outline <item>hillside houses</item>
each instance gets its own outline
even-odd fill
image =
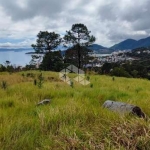
[[[88,67],[86,68],[90,67],[102,67],[104,63],[112,63],[121,62],[128,61],[132,61],[135,59],[127,56],[126,57],[126,52],[124,51],[116,51],[118,52],[114,52],[110,54],[100,54],[90,53],[89,55],[93,57],[93,60],[89,61],[91,62],[84,67]]]

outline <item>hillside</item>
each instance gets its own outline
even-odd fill
[[[97,44],[93,44],[88,47],[91,48],[93,50],[97,51],[101,49],[107,49],[107,48]]]
[[[119,43],[114,45],[115,46],[110,47],[111,49],[118,50],[122,50],[133,49],[141,47],[149,47],[150,45],[150,37],[146,37],[148,38],[141,39],[137,41],[132,39],[128,39]]]
[[[133,48],[144,47],[149,47],[150,45],[150,37],[146,37],[148,38],[141,39],[134,44],[133,47]]]
[[[110,49],[106,47],[104,47],[98,44],[93,44],[89,46],[88,49],[90,49],[94,51],[95,53],[106,54],[113,52],[112,49]]]
[[[94,45],[89,46],[89,49],[92,49],[94,52],[99,53],[104,53],[104,54],[108,53],[112,53],[113,51],[120,50],[126,50],[138,48],[143,47],[150,47],[150,37],[146,37],[148,38],[144,38],[137,41],[138,40],[131,39],[127,39],[119,43],[114,45],[109,48],[105,47],[102,46],[97,44],[92,44]]]
[[[128,39],[126,40],[114,45],[115,46],[110,47],[113,49],[116,50],[120,49],[118,50],[131,49],[132,49],[134,44],[138,41],[132,39]]]
[[[91,84],[84,86],[74,81],[73,88],[61,81],[58,77],[58,73],[54,72],[43,72],[44,82],[41,88],[38,88],[39,82],[38,77],[40,73],[39,71],[26,71],[28,72],[12,73],[14,74],[4,73],[0,73],[1,88],[0,89],[0,145],[1,149],[13,149],[11,150],[25,149],[29,150],[36,149],[52,149],[56,150],[65,149],[88,149],[92,150],[101,149],[127,149],[128,146],[131,149],[150,149],[150,144],[149,140],[150,136],[150,131],[149,120],[146,121],[133,116],[134,115],[128,115],[122,116],[101,107],[106,99],[125,102],[139,106],[146,113],[149,118],[150,112],[149,110],[150,106],[149,99],[150,101],[150,82],[146,80],[140,79],[114,78],[107,76],[94,75],[86,74],[89,76]],[[40,106],[35,106],[38,102],[49,97],[51,100],[51,104]],[[6,89],[4,89],[4,80],[6,84]],[[37,85],[35,86],[35,80],[37,81]],[[74,76],[73,74],[68,76]]]

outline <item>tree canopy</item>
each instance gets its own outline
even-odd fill
[[[41,31],[38,33],[36,43],[31,45],[35,51],[36,54],[32,56],[32,61],[31,61],[33,65],[37,62],[40,57],[39,55],[36,55],[41,53],[45,55],[43,58],[41,65],[44,70],[54,70],[54,68],[58,71],[55,64],[57,64],[57,68],[59,66],[64,66],[64,64],[60,65],[62,63],[64,63],[62,56],[60,54],[52,52],[52,50],[56,50],[57,47],[63,43],[63,44],[69,48],[72,48],[65,54],[67,54],[65,58],[67,59],[67,62],[68,64],[75,62],[79,69],[80,67],[87,63],[88,56],[88,51],[86,47],[93,43],[95,41],[95,37],[92,35],[89,34],[91,33],[84,24],[73,24],[71,30],[67,31],[66,30],[66,35],[62,39],[59,34],[55,33],[56,32]],[[70,59],[70,62],[68,62],[69,61]]]
[[[64,65],[63,63],[63,59],[61,53],[61,51],[53,51],[55,52],[50,52],[45,54],[43,58],[43,60],[40,66],[40,69],[45,70],[59,71],[63,69]]]
[[[68,44],[72,44],[73,46],[79,44],[81,46],[88,46],[94,42],[95,42],[96,39],[95,38],[93,35],[90,35],[91,31],[90,32],[84,24],[73,24],[71,30],[67,31],[66,30],[66,35],[64,37],[65,43]]]
[[[36,44],[33,44],[31,45],[35,51],[36,55],[35,53],[33,56],[32,54],[32,59],[30,63],[31,65],[35,65],[36,66],[37,62],[38,64],[41,58],[41,57],[42,56],[36,54],[45,54],[50,53],[51,53],[51,51],[56,49],[60,44],[61,43],[61,39],[60,35],[54,32],[42,31],[40,31],[37,35],[37,37]],[[49,56],[50,56],[49,60],[50,58],[51,60],[51,56],[53,54],[50,54],[50,55],[46,55],[46,57],[43,58],[45,66],[46,64],[48,65],[50,63],[47,63],[49,62],[45,63],[45,58],[48,62],[47,56]],[[47,66],[46,66],[46,68],[50,68]]]
[[[60,44],[61,43],[61,39],[60,35],[54,32],[42,31],[40,31],[37,36],[36,44],[32,44],[31,46],[32,46],[36,53],[46,53],[52,51],[50,50],[55,50]]]
[[[81,47],[85,47],[88,46],[94,42],[95,42],[96,38],[92,35],[89,34],[91,33],[84,24],[73,24],[71,30],[67,31],[66,30],[66,35],[64,36],[64,40],[65,46],[73,46],[71,47],[77,46],[78,48],[77,47],[78,57],[78,68],[81,68]]]
[[[67,50],[66,49],[65,56],[65,63],[70,64],[74,64],[72,65],[78,66],[78,53],[77,49],[78,51],[78,46],[77,45],[73,47],[72,47]],[[89,63],[89,60],[93,59],[87,54],[92,51],[90,50],[85,47],[81,47],[81,66],[87,66],[85,65]]]

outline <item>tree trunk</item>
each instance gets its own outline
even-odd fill
[[[78,46],[78,67],[80,70],[81,66],[81,52],[80,43]]]
[[[103,107],[106,108],[107,108],[113,111],[117,112],[121,114],[127,113],[131,113],[141,118],[145,118],[145,115],[139,107],[134,105],[129,104],[121,102],[117,102],[109,100],[108,100],[104,102]]]

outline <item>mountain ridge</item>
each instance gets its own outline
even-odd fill
[[[138,40],[131,39],[127,39],[119,43],[114,45],[111,47],[109,48],[116,50],[120,50],[133,49],[141,47],[149,47],[150,45],[150,37],[148,37]]]
[[[88,49],[90,49],[97,53],[110,53],[117,50],[126,50],[138,48],[143,47],[150,47],[150,36],[139,40],[129,39],[127,39],[118,43],[113,45],[114,46],[109,47],[105,47],[99,44],[93,44],[89,46],[88,45]],[[0,51],[19,51],[30,50],[34,50],[31,48],[17,48],[19,49],[12,48],[8,47],[10,48],[0,48]],[[61,49],[62,51],[65,49]]]
[[[103,47],[103,46],[98,44],[94,44],[88,47],[89,48],[93,50],[94,52],[99,53],[110,53],[114,51],[121,50],[131,50],[136,48],[145,47],[150,47],[150,36],[139,40],[130,39],[127,39],[123,41],[119,42],[121,43],[114,44],[113,46],[106,48],[108,47]]]

